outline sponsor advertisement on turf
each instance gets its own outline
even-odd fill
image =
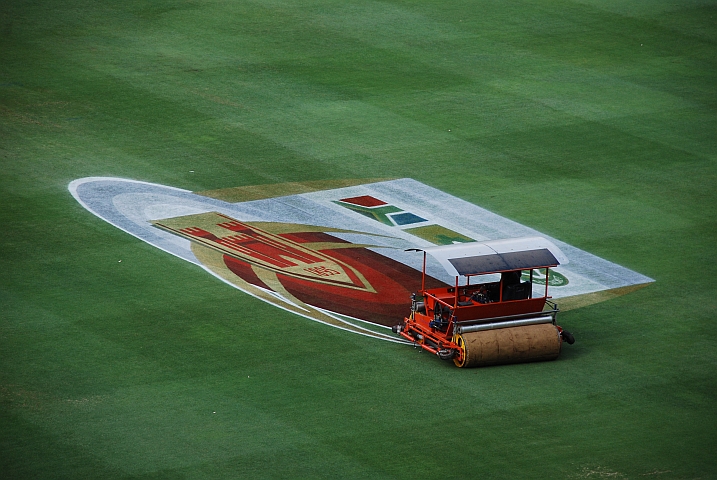
[[[88,177],[70,182],[69,189],[74,198],[91,213],[145,242],[200,267],[226,283],[246,293],[292,313],[348,331],[390,341],[402,342],[388,330],[408,314],[411,294],[421,288],[423,255],[409,249],[540,235],[553,241],[569,257],[569,263],[550,270],[546,280],[544,271],[534,270],[531,277],[537,294],[548,281],[553,299],[571,304],[587,304],[610,298],[610,292],[625,292],[653,281],[649,278],[409,178],[368,183],[346,181],[279,185],[259,189],[250,187],[197,192],[139,181],[104,177]],[[451,285],[454,280],[438,262],[428,257],[426,287]],[[524,278],[530,277],[530,271],[523,271]]]

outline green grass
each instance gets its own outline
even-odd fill
[[[4,478],[390,477],[403,478],[711,478],[717,476],[717,303],[712,273],[717,263],[717,3],[710,1],[325,1],[7,1],[0,5],[0,474]],[[578,338],[555,362],[463,371],[409,348],[357,336],[293,316],[232,289],[197,268],[129,236],[86,212],[66,191],[69,181],[83,176],[119,176],[195,190],[284,182],[352,178],[411,177],[656,279],[649,287],[612,301],[561,314],[560,323]]]

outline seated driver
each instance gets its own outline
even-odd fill
[[[522,271],[520,269],[516,271],[504,272],[501,273],[502,291],[503,298],[505,298],[509,287],[515,285],[519,285],[521,282]]]

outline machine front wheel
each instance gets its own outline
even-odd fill
[[[454,356],[453,360],[455,365],[458,367],[464,367],[466,358],[465,344],[462,335],[456,335],[453,341],[459,348],[458,354]]]

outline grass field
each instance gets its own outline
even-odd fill
[[[712,280],[717,261],[717,2],[696,0],[352,1],[179,1],[4,0],[0,7],[0,478],[660,478],[717,478],[717,291]],[[130,178],[198,191],[256,184],[408,176],[655,279],[648,287],[608,302],[562,313],[559,322],[578,339],[556,362],[463,370],[408,347],[356,336],[285,312],[238,292],[197,268],[133,238],[87,212],[68,194],[68,182],[87,175]]]

